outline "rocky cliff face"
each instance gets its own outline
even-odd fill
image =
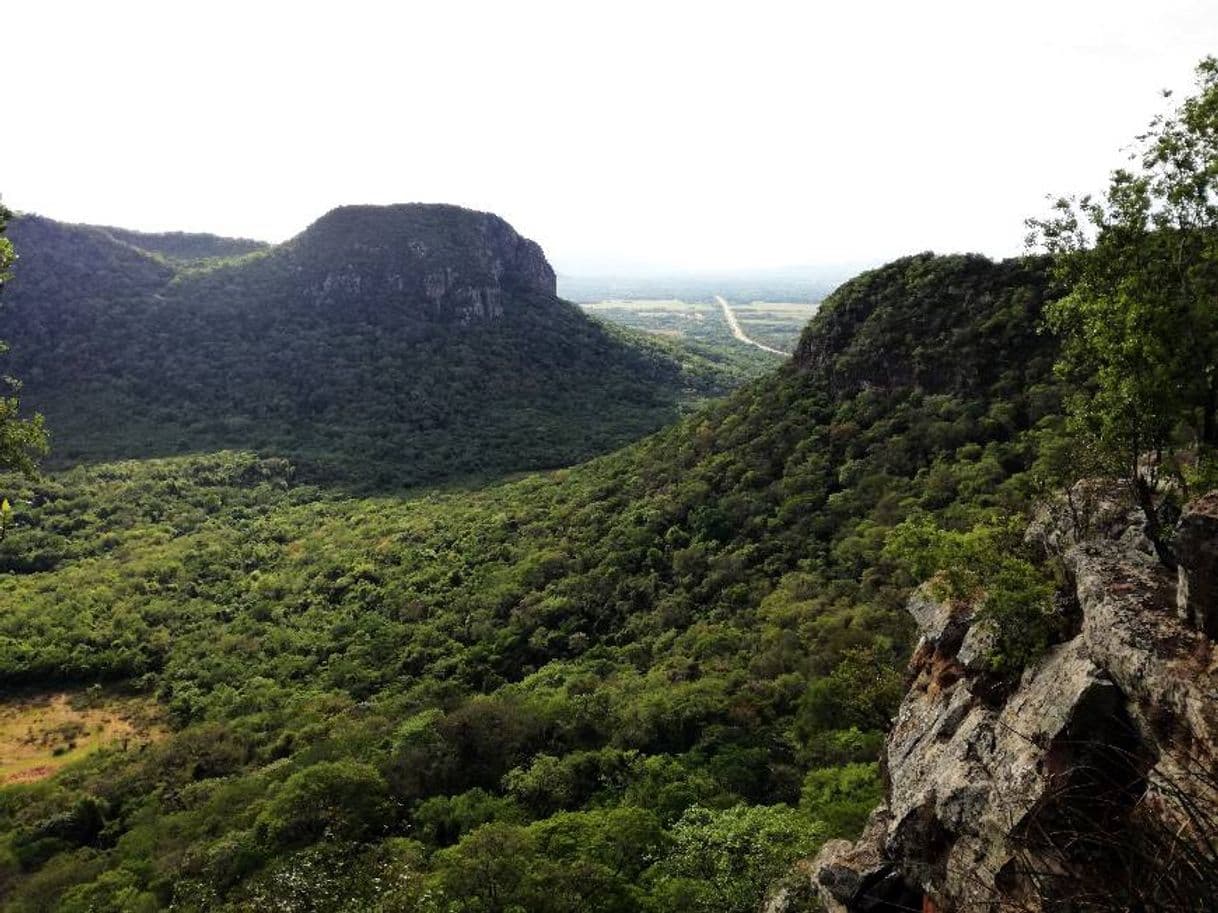
[[[1041,512],[1028,535],[1061,559],[1069,581],[1064,595],[1072,633],[1014,683],[994,681],[985,664],[985,633],[966,607],[939,603],[923,591],[909,605],[922,634],[910,668],[911,685],[885,746],[887,802],[874,813],[860,841],[828,843],[811,866],[812,879],[829,911],[1122,910],[1218,910],[1218,664],[1212,639],[1218,543],[1218,493],[1188,508],[1178,530],[1179,576],[1156,561],[1138,518],[1116,490],[1098,492],[1085,530],[1065,501]]]
[[[290,264],[305,298],[321,308],[344,308],[372,301],[398,301],[409,307],[423,306],[428,317],[462,322],[503,317],[506,302],[516,293],[556,296],[556,277],[538,244],[517,234],[507,222],[497,216],[446,205],[407,204],[395,206],[348,206],[333,210],[275,253]]]

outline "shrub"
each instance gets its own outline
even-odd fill
[[[968,602],[976,607],[976,620],[994,635],[986,659],[992,671],[1002,675],[1015,675],[1042,654],[1056,635],[1059,622],[1052,609],[1053,584],[1045,570],[1032,561],[1022,541],[1023,522],[1017,517],[980,523],[965,531],[943,530],[925,514],[907,519],[895,529],[884,552],[903,566],[916,578],[928,581],[935,598]]]

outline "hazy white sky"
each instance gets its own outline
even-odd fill
[[[1041,211],[1045,194],[1098,187],[1124,147],[1162,105],[1159,88],[1188,88],[1197,59],[1218,51],[1218,4],[1213,0],[732,1],[364,2],[4,0],[0,18],[4,107],[0,130],[0,190],[9,206],[62,219],[153,230],[199,230],[277,240],[291,236],[335,204],[442,200],[497,212],[543,245],[560,272],[658,266],[703,269],[872,261],[915,250],[1017,252],[1025,216]]]

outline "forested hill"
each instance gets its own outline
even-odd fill
[[[9,233],[22,258],[4,300],[4,334],[13,351],[7,369],[23,379],[26,403],[45,412],[54,433],[54,465],[110,458],[159,456],[237,447],[290,458],[310,477],[387,486],[570,464],[637,438],[677,418],[681,402],[725,390],[726,371],[698,356],[597,324],[555,296],[554,274],[539,247],[495,216],[447,206],[340,207],[280,246],[193,235],[147,235],[26,216],[13,221]]]
[[[1039,315],[1049,288],[1047,259],[1014,259],[996,263],[977,255],[939,257],[926,253],[901,259],[865,273],[838,288],[805,330],[794,356],[794,369],[814,374],[840,399],[868,388],[970,396],[992,396],[997,393],[1014,396],[1035,386],[1027,381],[1043,379],[1052,344],[1039,329]]]
[[[904,259],[845,284],[823,305],[790,365],[648,439],[580,467],[478,490],[411,499],[338,499],[296,482],[282,461],[228,454],[86,468],[13,490],[19,510],[0,549],[7,571],[0,589],[0,685],[120,683],[152,698],[172,731],[140,752],[102,751],[55,779],[0,791],[0,890],[12,911],[157,910],[462,911],[754,913],[772,882],[829,836],[854,833],[880,794],[873,758],[903,688],[899,670],[912,644],[902,604],[912,582],[883,550],[893,527],[918,510],[958,529],[1027,506],[1034,488],[1035,428],[1058,414],[1053,338],[1036,331],[1049,290],[1044,265],[925,255]],[[544,297],[505,301],[506,313]]]

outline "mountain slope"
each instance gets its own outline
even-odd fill
[[[10,234],[23,259],[4,300],[4,333],[13,348],[11,371],[24,380],[27,403],[45,412],[54,433],[59,462],[159,455],[240,447],[291,457],[310,475],[388,485],[568,464],[627,442],[675,418],[681,399],[721,391],[722,376],[710,362],[678,358],[671,348],[606,329],[555,297],[554,275],[540,249],[495,216],[446,206],[410,205],[335,209],[289,243],[228,259],[182,260],[181,256],[246,250],[245,242],[145,235],[57,223],[29,215],[14,222]]]
[[[827,836],[851,834],[878,798],[875,751],[897,699],[911,635],[901,607],[910,583],[882,555],[887,531],[917,508],[957,525],[1026,505],[1035,450],[1029,430],[1056,411],[1052,340],[1036,330],[1049,289],[1042,264],[919,255],[866,274],[838,289],[811,324],[791,365],[641,442],[580,467],[481,490],[409,499],[336,499],[295,481],[285,462],[231,454],[85,469],[17,491],[18,517],[0,549],[0,685],[121,683],[155,699],[174,732],[141,752],[103,751],[57,779],[0,792],[0,889],[11,911],[117,909],[121,901],[180,910],[355,909],[726,912],[755,910],[768,882]]]

